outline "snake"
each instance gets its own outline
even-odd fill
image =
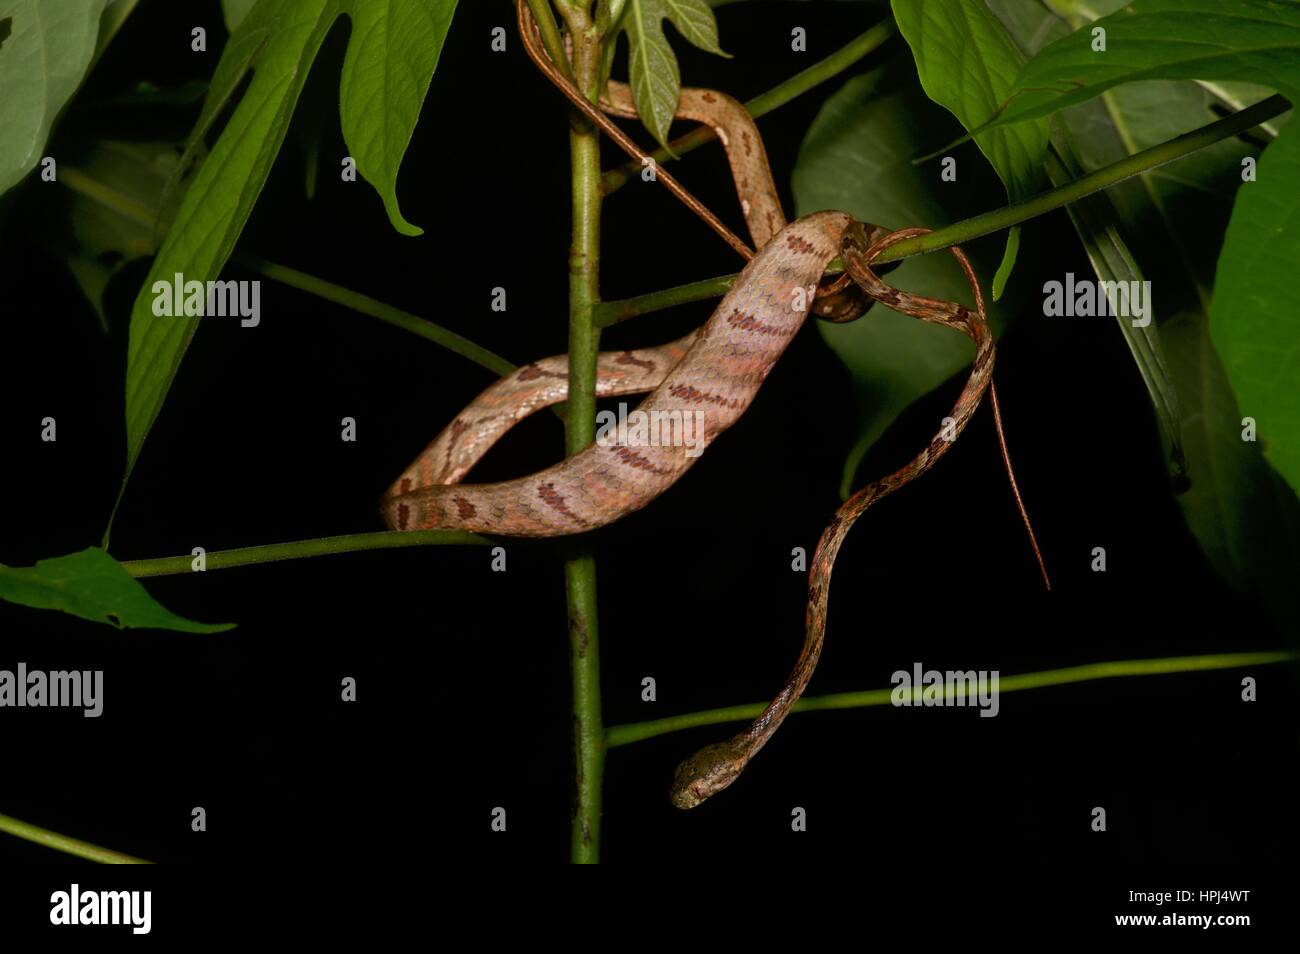
[[[597,361],[596,395],[604,397],[649,393],[635,409],[649,416],[700,412],[704,427],[693,449],[681,443],[598,442],[546,469],[517,479],[481,484],[461,482],[477,461],[517,422],[568,397],[568,356],[540,358],[495,381],[456,416],[390,486],[380,502],[381,515],[390,530],[462,530],[507,537],[556,537],[591,531],[644,508],[670,488],[751,405],[763,383],[810,313],[834,320],[852,320],[876,301],[909,316],[951,327],[970,337],[977,347],[970,374],[951,412],[952,421],[907,465],[855,492],[836,512],[822,534],[809,566],[805,638],[794,668],[771,703],[742,733],[698,751],[677,766],[669,798],[677,808],[691,809],[731,785],[783,722],[811,679],[823,647],[833,564],[849,529],[867,508],[932,467],[964,428],[990,384],[995,352],[978,279],[960,248],[951,248],[973,291],[975,309],[889,287],[873,271],[872,262],[886,247],[927,229],[886,230],[830,209],[786,221],[757,124],[739,101],[721,91],[681,87],[676,117],[712,127],[725,151],[755,253],[735,238],[663,169],[655,176],[704,216],[749,261],[703,326],[680,339],[656,347],[601,353]],[[596,108],[547,54],[526,0],[517,0],[518,25],[529,57],[572,104],[635,156],[645,156],[605,114],[633,119],[638,114],[629,86],[610,80]],[[817,287],[829,264],[840,256],[846,271],[832,286]]]

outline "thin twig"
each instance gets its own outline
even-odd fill
[[[1102,662],[1051,670],[999,677],[998,694],[1102,679],[1161,675],[1293,662],[1298,657],[1294,651],[1243,653]],[[613,748],[676,731],[721,723],[749,721],[761,713],[767,704],[763,702],[694,712],[654,720],[608,727],[606,738],[607,747]],[[793,708],[792,713],[889,705],[899,688],[889,688],[802,698]],[[962,693],[952,692],[947,698],[964,697],[964,685]]]
[[[250,255],[238,255],[237,261],[249,269],[274,280],[418,335],[470,360],[502,377],[517,370],[515,365],[495,353],[444,327],[416,315],[331,282],[278,263]]]
[[[466,531],[444,530],[423,531],[393,531],[351,534],[209,552],[204,557],[205,569],[212,570],[351,552],[437,545],[492,545],[495,540]],[[133,577],[143,577],[182,574],[192,572],[194,557],[190,555],[122,561],[122,565]]]
[[[1015,204],[973,217],[896,245],[881,256],[877,263],[897,261],[913,255],[939,250],[1005,229],[1058,208],[1144,172],[1188,155],[1214,143],[1246,131],[1290,109],[1292,105],[1282,96],[1274,95],[1252,106],[1193,131],[1129,156],[1068,183]]]
[[[1292,105],[1282,97],[1274,96],[1232,115],[1216,121],[1192,132],[1147,149],[1020,203],[1004,207],[940,228],[921,236],[900,242],[881,253],[875,264],[887,264],[908,257],[940,250],[1008,228],[1110,187],[1133,176],[1181,158],[1224,139],[1237,135],[1287,111]],[[738,272],[713,277],[623,300],[606,302],[599,307],[598,320],[606,326],[636,315],[644,314],[679,304],[722,296],[735,283]]]
[[[641,163],[650,163],[651,157],[632,140],[587,97],[566,79],[539,44],[535,26],[536,20],[522,0],[517,7],[520,33],[527,51],[539,69],[591,123],[598,127],[635,160]],[[666,171],[657,168],[655,177],[747,261],[753,257],[754,251],[718,219],[716,215]]]
[[[886,19],[869,29],[829,56],[748,101],[744,105],[752,117],[756,119],[776,109],[839,74],[875,50],[898,32],[892,19]],[[669,143],[669,149],[659,148],[650,157],[658,164],[677,158],[717,138],[715,130],[708,126],[701,126]],[[613,194],[641,171],[640,161],[634,161],[606,172],[601,179],[605,195]]]
[[[91,843],[70,837],[20,820],[0,813],[0,830],[16,837],[71,855],[103,864],[152,864],[147,860],[117,852]]]

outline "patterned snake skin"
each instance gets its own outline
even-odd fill
[[[836,211],[816,212],[786,225],[759,132],[742,103],[715,91],[682,88],[678,117],[710,124],[725,147],[750,234],[758,250],[701,330],[659,347],[599,355],[597,393],[602,397],[650,392],[637,410],[670,414],[703,412],[702,448],[706,448],[742,415],[810,312],[821,307],[831,316],[838,306],[813,294],[829,262],[843,252],[846,268],[868,297],[904,313],[957,328],[978,345],[973,371],[953,411],[956,433],[964,428],[990,381],[994,352],[978,284],[963,255],[953,248],[975,292],[976,310],[900,292],[881,282],[870,270],[870,261],[886,246],[923,230],[888,233]],[[385,522],[393,530],[458,529],[507,536],[546,537],[578,533],[608,524],[648,504],[674,484],[698,458],[681,445],[598,444],[531,476],[493,484],[460,484],[466,473],[512,425],[535,411],[567,399],[568,358],[557,356],[539,360],[494,383],[457,416],[391,486],[380,505]],[[679,765],[670,797],[676,806],[689,809],[729,785],[774,733],[804,689],[815,668],[823,641],[831,573],[836,554],[852,523],[868,506],[930,468],[951,443],[938,436],[902,470],[862,489],[840,508],[823,534],[810,569],[805,644],[794,669],[778,696],[749,728],[729,740],[705,748]],[[517,13],[526,49],[541,71],[607,132],[612,124],[581,97],[545,55],[526,3],[520,0]],[[629,88],[612,82],[600,107],[618,116],[636,116]]]

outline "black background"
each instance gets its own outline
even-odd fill
[[[145,581],[161,603],[190,618],[240,624],[219,636],[109,629],[56,613],[0,606],[1,667],[104,669],[105,714],[94,721],[60,710],[4,710],[3,812],[161,862],[366,865],[564,862],[573,794],[562,542],[510,544],[507,573],[491,573],[486,549],[446,547],[356,554]],[[1013,883],[1048,885],[1086,873],[1104,917],[1134,888],[1270,888],[1273,862],[1293,859],[1294,671],[1267,667],[1007,693],[994,720],[967,709],[866,709],[794,716],[730,791],[686,814],[665,797],[675,763],[731,726],[671,734],[608,753],[602,855],[610,863],[796,866],[845,860],[867,880],[921,867],[1014,902]],[[1101,660],[1279,648],[1286,641],[1255,604],[1230,592],[1205,563],[1167,486],[1146,392],[1113,322],[1042,319],[1036,309],[1023,315],[999,349],[997,376],[1017,471],[1056,586],[1043,592],[1005,482],[987,409],[936,469],[861,519],[837,564],[827,644],[811,695],[887,686],[897,668],[999,669],[1004,675]],[[340,22],[311,78],[326,129],[317,197],[302,194],[302,155],[290,138],[239,246],[439,321],[519,363],[566,349],[567,129],[562,101],[525,60],[506,2],[464,2],[459,9],[398,184],[404,214],[427,231],[415,240],[394,233],[371,186],[338,181],[337,61],[348,27]],[[215,319],[200,330],[145,447],[115,525],[111,553],[127,560],[381,529],[375,502],[388,483],[491,376],[434,344],[266,280],[260,328]],[[791,548],[812,548],[831,513],[855,422],[850,377],[811,327],[800,335],[742,421],[662,500],[590,538],[598,556],[604,719],[610,725],[770,697],[802,641],[806,575],[790,571]],[[107,339],[63,267],[36,247],[15,216],[4,239],[6,504],[0,509],[0,560],[17,566],[98,543],[124,466],[122,397],[129,305],[148,264],[134,265],[112,291]],[[676,45],[686,81],[749,98],[832,51],[876,18],[870,5],[750,3],[718,11],[727,61]],[[605,204],[602,293],[614,299],[738,269],[736,256],[659,187],[635,181]],[[224,35],[217,5],[143,2],[93,76],[64,129],[88,120],[95,101],[144,78],[163,83],[210,76]],[[560,423],[545,413],[512,432],[474,475],[484,482],[540,469],[562,456]],[[858,484],[896,468],[927,440],[960,386],[956,380],[906,414],[866,459]],[[838,78],[761,122],[783,197],[803,133]],[[1026,244],[1050,251],[1049,272],[1024,262],[1012,280],[1030,285],[1089,268],[1061,212],[1032,223]],[[678,175],[737,229],[742,225],[718,146],[682,162]],[[667,341],[708,317],[703,303],[637,319],[605,334],[607,348]],[[60,859],[44,849],[0,836],[0,864],[12,871]],[[22,199],[27,214],[58,214],[54,188],[33,182]],[[207,55],[189,51],[190,27],[206,24],[213,39]],[[359,680],[359,702],[339,702],[342,677]],[[490,51],[490,29],[508,27],[509,52]],[[39,420],[57,418],[58,443],[39,442]],[[808,28],[808,53],[789,50],[792,26]],[[1239,701],[1245,674],[1259,680],[1259,702]],[[508,809],[508,833],[489,831],[492,807]],[[508,289],[508,312],[489,310],[492,287]],[[1106,547],[1108,572],[1090,572],[1092,547]],[[359,441],[340,441],[342,417],[357,418]],[[208,832],[190,832],[193,806],[207,809]],[[657,679],[658,702],[640,701],[642,677]],[[790,831],[792,807],[807,809],[808,832]],[[1108,831],[1090,830],[1092,807],[1106,808]],[[936,124],[935,148],[954,128]]]

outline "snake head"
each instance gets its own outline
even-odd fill
[[[749,757],[748,746],[740,739],[731,739],[726,741],[706,746],[684,761],[677,767],[670,796],[673,806],[682,809],[689,809],[697,806],[708,798],[732,784],[744,769]]]

